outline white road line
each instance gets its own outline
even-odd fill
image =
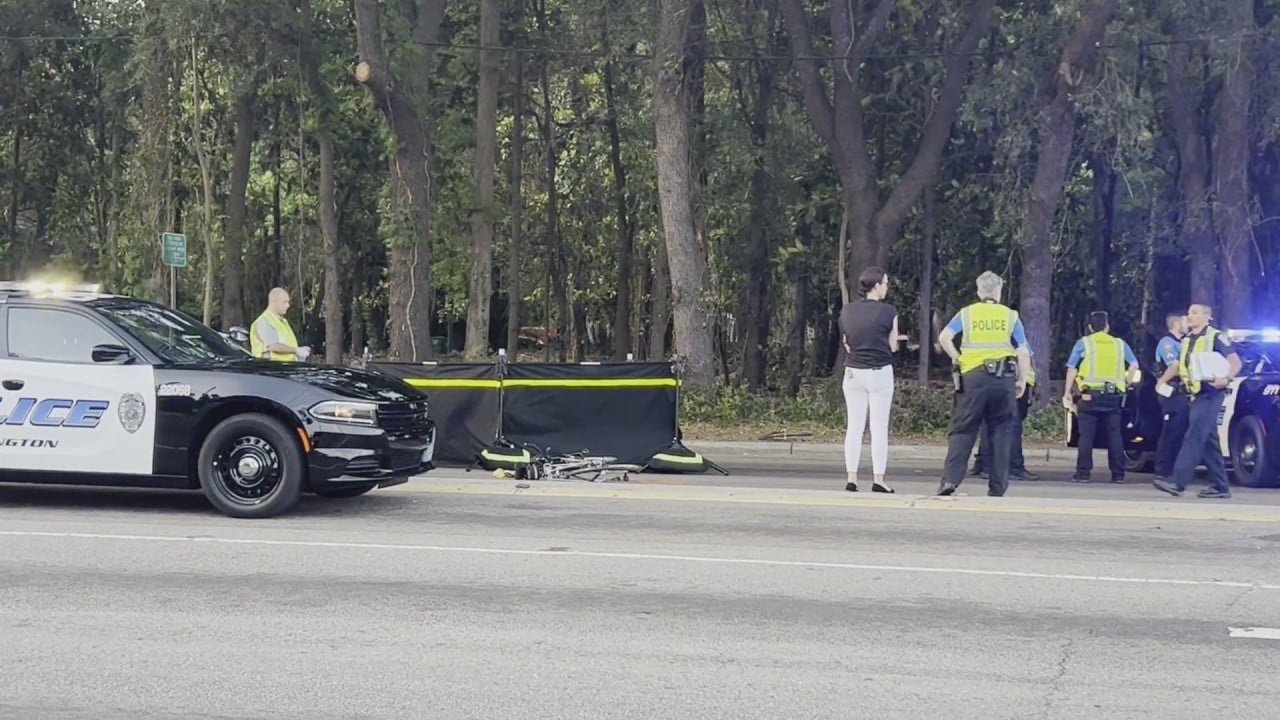
[[[1280,628],[1250,627],[1229,627],[1229,637],[1238,638],[1250,638],[1261,639],[1280,640]]]
[[[1242,588],[1269,591],[1280,591],[1280,585],[1253,582],[1203,579],[1150,578],[937,567],[864,564],[748,558],[567,550],[552,550],[405,544],[281,540],[250,538],[226,538],[203,536],[175,536],[29,531],[0,531],[0,536],[180,543],[197,543],[379,550],[559,557],[574,557],[748,565],[927,574],[957,575],[1111,583]]]

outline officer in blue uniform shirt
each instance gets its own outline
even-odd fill
[[[1163,420],[1157,446],[1155,465],[1155,475],[1157,479],[1169,479],[1172,475],[1174,462],[1187,429],[1187,415],[1189,408],[1189,398],[1184,387],[1177,377],[1173,377],[1169,383],[1173,392],[1169,397],[1159,396]],[[1176,367],[1179,361],[1181,341],[1186,334],[1187,322],[1185,314],[1178,312],[1171,312],[1166,315],[1167,334],[1158,341],[1155,356],[1155,375],[1160,378],[1170,367]]]
[[[1156,489],[1179,497],[1192,480],[1198,465],[1203,463],[1208,471],[1210,486],[1197,493],[1200,498],[1231,498],[1218,431],[1218,424],[1230,384],[1241,371],[1241,360],[1226,335],[1209,324],[1212,310],[1207,304],[1191,305],[1187,316],[1189,333],[1181,340],[1180,355],[1177,364],[1167,369],[1159,382],[1167,385],[1175,376],[1179,377],[1190,398],[1187,429],[1173,467],[1172,477],[1168,480],[1157,478],[1154,482]],[[1192,371],[1194,354],[1212,352],[1225,356],[1228,364],[1226,373],[1212,378],[1197,377]]]
[[[1090,314],[1088,325],[1090,333],[1077,340],[1067,361],[1064,396],[1069,401],[1075,398],[1078,439],[1076,471],[1072,478],[1073,482],[1089,482],[1093,464],[1094,441],[1099,423],[1104,423],[1108,445],[1108,464],[1112,483],[1124,483],[1126,470],[1122,431],[1122,407],[1128,383],[1127,378],[1140,370],[1137,358],[1127,342],[1110,334],[1109,317],[1106,311],[1095,311]]]
[[[989,270],[977,277],[976,286],[979,301],[962,308],[939,334],[938,342],[954,363],[957,391],[942,481],[937,495],[953,495],[963,480],[968,460],[983,423],[990,426],[993,440],[988,483],[988,495],[1000,497],[1007,491],[1010,457],[1011,426],[1017,421],[1017,401],[1026,392],[1030,366],[1025,330],[1017,312],[1000,302],[1004,279]],[[955,346],[955,335],[962,335],[961,349]]]

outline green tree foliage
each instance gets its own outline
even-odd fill
[[[101,281],[114,291],[167,300],[169,275],[158,254],[160,232],[186,232],[191,265],[177,273],[179,305],[218,327],[252,318],[276,284],[293,291],[299,332],[331,360],[360,354],[450,356],[463,351],[472,288],[493,288],[472,310],[474,350],[493,352],[518,335],[512,354],[551,359],[666,358],[685,353],[672,323],[688,293],[671,294],[674,269],[660,207],[655,114],[655,54],[689,72],[680,91],[689,111],[688,179],[694,256],[705,258],[698,309],[684,332],[706,333],[717,383],[802,396],[839,361],[837,315],[848,280],[873,259],[887,265],[903,332],[929,340],[973,294],[973,279],[986,268],[1005,274],[1010,302],[1043,306],[1037,357],[1054,378],[1089,309],[1108,308],[1115,328],[1148,357],[1166,311],[1205,295],[1231,324],[1265,323],[1280,294],[1275,272],[1280,236],[1280,13],[1265,3],[1117,3],[1088,61],[1063,69],[1062,58],[1092,0],[1001,2],[946,0],[819,2],[815,0],[699,0],[699,29],[684,46],[660,45],[658,6],[636,0],[528,0],[503,4],[497,46],[496,157],[490,174],[477,169],[477,88],[481,67],[480,3],[314,0],[54,0],[0,3],[0,260],[7,278],[47,275]],[[1057,91],[1070,93],[1061,190],[1052,193],[1046,244],[1050,282],[1027,283],[1034,186]],[[472,248],[481,233],[491,233],[491,283],[476,282]],[[902,377],[913,377],[920,357],[939,370],[935,348],[913,344],[902,353]],[[322,156],[331,145],[333,204],[321,213]],[[492,200],[477,208],[476,177],[492,178]],[[663,3],[674,18],[696,3]]]

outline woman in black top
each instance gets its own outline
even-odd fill
[[[907,337],[899,334],[896,309],[884,301],[889,281],[886,272],[877,266],[864,270],[859,279],[861,299],[846,304],[842,309],[839,321],[846,354],[844,376],[842,385],[848,412],[845,452],[847,476],[846,490],[857,492],[858,488],[857,477],[868,413],[870,413],[871,447],[873,470],[873,492],[894,493],[884,482],[888,451],[888,425],[894,390],[893,354]]]

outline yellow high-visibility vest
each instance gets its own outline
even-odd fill
[[[1126,388],[1126,378],[1123,345],[1121,341],[1105,332],[1096,332],[1083,338],[1084,350],[1084,368],[1077,374],[1076,383],[1082,390],[1102,390],[1107,383],[1113,383],[1119,391],[1123,392]]]
[[[257,330],[261,323],[268,323],[277,331],[282,342],[297,348],[297,340],[286,319],[265,309],[254,322],[250,334],[251,353],[255,357],[267,357],[272,360],[281,361],[294,361],[298,359],[296,353],[267,352],[267,346],[262,340]]]
[[[1015,355],[1011,337],[1012,330],[1017,319],[1017,313],[1003,304],[984,301],[969,305],[961,310],[962,338],[959,368],[961,372],[968,372],[981,366],[989,360],[997,360]]]
[[[1209,352],[1213,350],[1215,341],[1220,331],[1212,327],[1207,327],[1202,335],[1196,338],[1193,346],[1190,335],[1183,337],[1180,344],[1179,371],[1179,376],[1185,389],[1191,394],[1197,394],[1201,388],[1201,381],[1191,379],[1188,357],[1190,353],[1201,352]]]

